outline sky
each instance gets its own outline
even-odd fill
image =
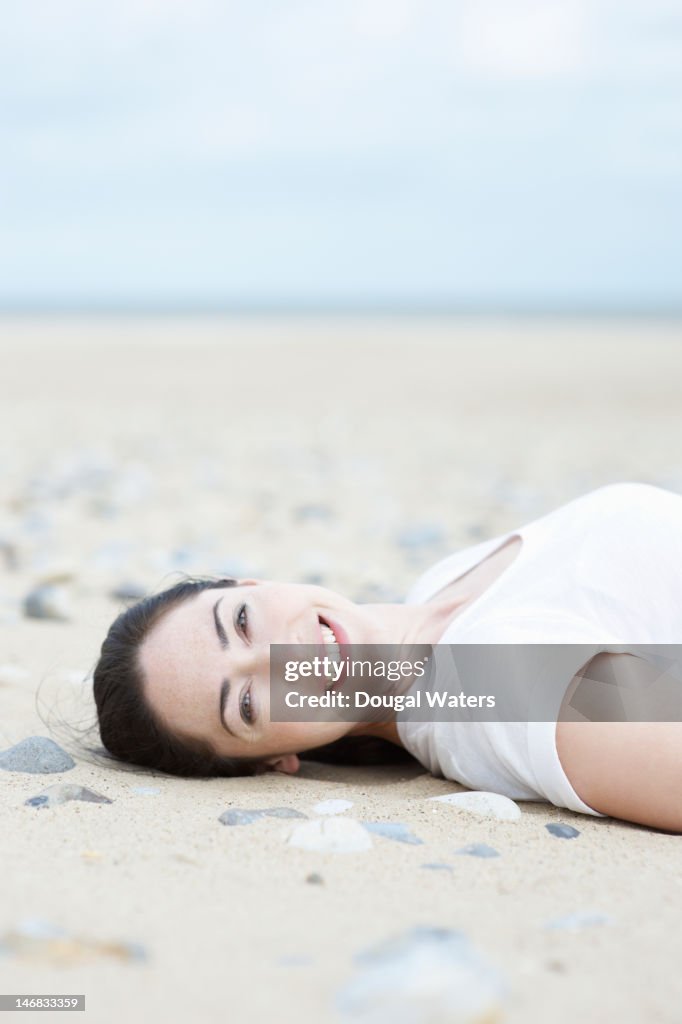
[[[83,0],[0,0],[0,308],[160,307],[177,308],[297,307],[682,309],[682,4],[677,0],[163,0],[120,0],[107,6]]]

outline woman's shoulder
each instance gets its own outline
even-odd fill
[[[583,506],[592,506],[602,508],[613,508],[621,510],[631,507],[682,507],[682,495],[654,484],[635,481],[623,481],[603,485],[569,502],[564,508]]]
[[[630,536],[643,526],[653,523],[668,524],[682,534],[682,495],[652,484],[635,481],[622,481],[601,486],[574,498],[538,518],[524,528],[527,533],[533,532],[554,552],[564,546],[573,551],[585,538],[591,537],[596,541],[600,538],[616,544],[623,535]]]
[[[442,559],[423,572],[409,589],[405,598],[405,604],[420,603],[448,582],[457,578],[481,562],[508,538],[517,532],[526,541],[533,538],[536,554],[541,548],[555,557],[558,549],[565,548],[575,555],[575,545],[589,535],[598,543],[600,537],[608,536],[615,545],[623,531],[634,533],[639,526],[653,521],[670,526],[682,536],[682,495],[652,484],[635,481],[621,481],[603,485],[576,497],[530,521],[507,532],[458,551]]]
[[[580,499],[586,520],[596,528],[585,535],[591,537],[595,543],[602,543],[615,550],[621,542],[633,543],[646,548],[649,552],[658,545],[682,537],[682,495],[656,485],[638,482],[622,482],[603,486]]]
[[[577,520],[586,515],[600,515],[612,510],[623,512],[631,508],[677,505],[682,506],[682,496],[653,484],[635,481],[621,481],[603,485],[570,499],[532,522],[540,522],[574,518]]]

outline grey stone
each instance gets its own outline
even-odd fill
[[[57,584],[45,584],[36,588],[25,597],[23,605],[24,615],[29,618],[58,621],[67,621],[72,617],[72,613],[67,591],[64,587]]]
[[[501,1019],[503,1002],[509,986],[494,967],[473,948],[465,934],[444,928],[414,928],[356,956],[357,973],[337,995],[337,1006],[341,1013],[356,1024],[472,1024]]]
[[[324,885],[324,880],[322,875],[316,872],[311,872],[305,879],[306,883],[314,885]]]
[[[252,811],[236,809],[231,809],[224,812],[220,815],[218,820],[223,824],[227,826],[235,826],[251,824],[263,817],[263,812],[256,810]]]
[[[452,865],[447,863],[435,862],[428,862],[420,865],[421,868],[429,870],[440,871],[452,871]]]
[[[373,833],[392,840],[412,845],[423,845],[423,841],[411,832],[405,824],[397,822],[362,822],[363,826],[369,831]]]
[[[263,815],[282,819],[306,819],[307,815],[299,811],[292,808],[282,807],[276,807],[272,808],[267,808],[262,811]]]
[[[25,805],[39,807],[53,807],[73,800],[109,804],[113,802],[111,799],[79,785],[69,784],[57,784],[44,790],[39,794],[26,800]]]
[[[16,571],[20,566],[19,550],[17,544],[8,538],[0,537],[0,554],[3,558],[6,570]]]
[[[444,544],[446,540],[446,536],[444,530],[439,526],[435,524],[424,523],[422,524],[414,524],[400,531],[396,536],[397,543],[402,547],[408,549],[412,549]]]
[[[110,597],[115,600],[128,601],[132,602],[144,598],[147,594],[147,589],[141,584],[130,580],[126,580],[118,584],[115,588],[110,591]]]
[[[354,591],[353,595],[353,600],[358,603],[403,603],[404,599],[404,594],[389,586],[380,583],[372,582],[364,584]]]
[[[492,858],[500,856],[499,852],[490,846],[484,843],[473,843],[456,850],[455,853],[459,854],[468,855],[485,858]]]
[[[545,824],[546,829],[553,835],[559,838],[569,839],[574,838],[580,835],[580,831],[571,826],[558,823]]]
[[[257,809],[230,809],[224,812],[220,815],[218,820],[223,824],[229,826],[248,825],[264,817],[271,817],[283,819],[304,819],[308,816],[292,808],[282,807],[273,807],[275,808]]]
[[[75,767],[75,763],[71,756],[52,740],[41,736],[32,736],[21,741],[12,747],[0,753],[0,768],[7,771],[14,771],[35,774],[47,774],[68,771]]]
[[[293,516],[295,520],[299,522],[314,521],[326,521],[334,517],[334,512],[332,508],[321,503],[306,503],[298,506],[293,509]]]

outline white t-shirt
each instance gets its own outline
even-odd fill
[[[439,644],[576,644],[576,663],[539,681],[552,713],[542,722],[446,721],[417,722],[397,719],[397,730],[404,747],[434,774],[448,778],[472,789],[493,791],[517,800],[543,800],[576,811],[604,817],[579,798],[565,773],[557,754],[555,733],[560,706],[573,676],[586,662],[584,645],[593,645],[593,654],[603,651],[627,652],[627,645],[682,644],[682,495],[642,483],[620,483],[601,487],[524,526],[449,556],[428,569],[407,593],[405,604],[422,604],[454,580],[468,572],[515,535],[524,541],[513,560],[484,592],[451,621]]]

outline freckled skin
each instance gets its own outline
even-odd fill
[[[318,615],[337,621],[347,632],[350,643],[437,644],[450,620],[494,580],[490,559],[443,590],[425,605],[357,604],[323,587],[243,579],[237,587],[203,592],[165,615],[149,634],[139,652],[145,695],[157,715],[178,735],[205,739],[221,756],[252,756],[285,773],[299,770],[298,753],[349,735],[376,735],[400,745],[394,720],[383,724],[324,722],[269,722],[269,643],[319,643]],[[556,733],[557,753],[571,784],[584,802],[603,814],[674,832],[682,832],[682,722],[631,723],[558,721]],[[225,719],[237,735],[229,736],[219,719],[219,691],[226,675],[232,683]],[[239,700],[250,679],[256,718],[250,725],[240,715]],[[220,616],[230,640],[229,650],[223,650],[216,634],[212,608],[221,597]],[[245,603],[248,611],[248,638],[243,638],[233,621]],[[502,551],[496,569],[502,571],[515,552]]]
[[[455,611],[464,601],[463,595],[447,595],[422,605],[356,604],[325,587],[242,579],[237,587],[206,590],[168,612],[150,632],[139,650],[144,694],[155,714],[177,735],[208,741],[217,754],[227,757],[257,757],[281,771],[296,772],[299,764],[296,754],[349,735],[377,735],[399,744],[395,723],[293,722],[269,722],[269,644],[320,643],[318,615],[336,622],[346,631],[351,644],[436,644]],[[219,697],[222,680],[227,677],[231,683],[225,719],[236,736],[231,736],[220,723]],[[249,684],[254,719],[251,724],[240,715],[240,703]],[[214,624],[213,607],[220,600],[218,614],[229,641],[228,649],[222,647]],[[240,610],[246,605],[246,637],[241,631]]]

